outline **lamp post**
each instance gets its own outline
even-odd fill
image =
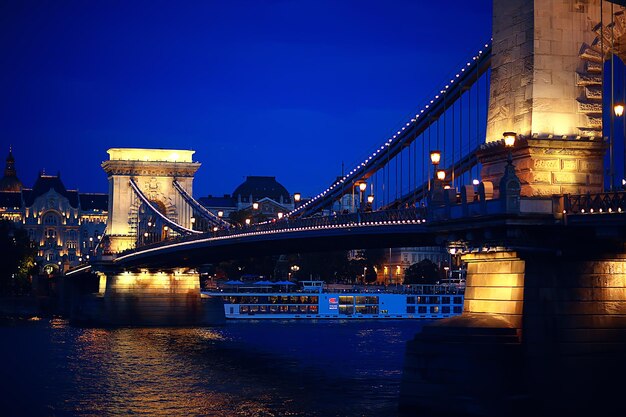
[[[512,149],[514,146],[516,138],[516,132],[503,132],[505,146],[508,150],[507,161],[502,178],[500,179],[499,188],[500,199],[501,199],[503,206],[503,210],[507,213],[519,213],[520,205],[521,183],[515,172],[515,168],[512,162]]]
[[[514,132],[504,132],[503,134],[505,145],[505,146],[508,150],[507,162],[511,164],[512,164],[512,149],[515,143],[516,137],[516,133]]]
[[[367,183],[363,181],[358,184],[359,190],[359,207],[360,211],[363,211],[364,209],[364,192],[367,188]]]
[[[623,131],[624,153],[623,167],[622,180],[622,189],[624,189],[625,182],[626,176],[626,121],[623,120]],[[613,108],[615,116],[619,118],[623,117],[624,111],[624,103],[615,103]],[[613,179],[611,184],[613,187]]]
[[[439,180],[442,184],[446,177],[446,173],[445,170],[441,170],[441,169],[436,171],[436,176],[437,180]]]
[[[372,211],[373,211],[373,208],[374,196],[375,195],[371,194],[367,196],[368,209]]]
[[[430,153],[430,159],[433,166],[433,169],[436,171],[438,165],[439,165],[441,158],[441,152],[438,150],[431,150]],[[430,191],[431,187],[431,183],[430,172],[428,174],[428,190]]]
[[[291,279],[292,273],[294,277],[295,275],[295,273],[301,268],[297,265],[292,265],[290,268],[291,272],[292,271],[289,275],[289,279],[290,277]]]

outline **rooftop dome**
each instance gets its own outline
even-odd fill
[[[252,203],[266,197],[282,204],[291,204],[291,196],[284,186],[277,182],[275,177],[263,176],[247,176],[246,180],[234,190],[233,197],[236,201],[240,201],[244,203]]]
[[[4,175],[2,179],[0,179],[0,191],[20,191],[22,188],[22,183],[18,178],[16,174],[15,166],[15,162],[14,158],[12,154],[12,149],[10,148],[8,156],[6,160],[6,165]]]

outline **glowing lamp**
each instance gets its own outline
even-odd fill
[[[194,224],[196,220],[195,217],[191,217],[190,221],[191,221],[192,224]]]
[[[258,202],[254,202],[252,205],[252,207],[254,210],[258,210],[259,208],[259,204]]]
[[[479,185],[479,180],[477,179],[473,179],[472,184],[475,186]]]
[[[623,115],[624,111],[624,105],[620,103],[618,103],[614,105],[614,113],[617,117],[621,117]]]
[[[445,170],[438,170],[436,173],[437,179],[441,181],[445,180],[446,175]]]
[[[217,216],[219,217],[223,217],[224,213],[222,210],[220,210],[217,212]]]
[[[365,182],[360,182],[358,185],[359,189],[361,192],[365,191],[367,187],[367,183]]]
[[[506,147],[510,147],[514,146],[515,141],[516,137],[516,133],[514,132],[504,132],[503,134],[505,145]]]
[[[245,224],[248,225],[250,225],[251,221],[251,220],[250,218],[246,218],[245,220]]]
[[[284,214],[282,212],[278,212],[277,215],[278,219],[282,219]]]
[[[368,195],[367,198],[367,202],[371,204],[372,202],[373,204],[374,199],[374,195]]]
[[[213,229],[214,232],[218,231],[218,227],[216,226],[214,226]]]
[[[293,197],[295,202],[299,202],[301,199],[301,194],[297,192],[298,193],[294,193]]]
[[[430,158],[431,162],[433,165],[437,165],[440,163],[441,157],[441,152],[438,150],[432,150],[434,151],[430,151]]]
[[[163,230],[167,232],[169,228],[167,227],[169,226],[164,226]]]

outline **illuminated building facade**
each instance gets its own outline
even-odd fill
[[[77,265],[92,255],[105,231],[108,207],[108,194],[79,193],[78,191],[66,189],[59,175],[54,176],[41,173],[32,188],[24,188],[17,178],[12,153],[9,152],[4,176],[0,182],[0,219],[8,220],[27,231],[30,240],[37,250],[36,261],[41,269],[49,273]]]

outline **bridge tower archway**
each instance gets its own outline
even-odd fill
[[[142,224],[150,222],[147,207],[141,200],[130,184],[131,178],[142,193],[161,214],[171,221],[185,228],[191,228],[192,209],[173,185],[174,179],[187,193],[192,194],[194,176],[201,164],[192,160],[195,151],[187,150],[116,148],[112,148],[107,151],[110,159],[103,162],[102,166],[108,177],[109,185],[109,206],[107,224],[107,234],[109,241],[108,251],[114,254],[135,247],[141,234],[145,233]],[[162,230],[153,232],[161,234]],[[154,234],[150,240],[156,239]]]

